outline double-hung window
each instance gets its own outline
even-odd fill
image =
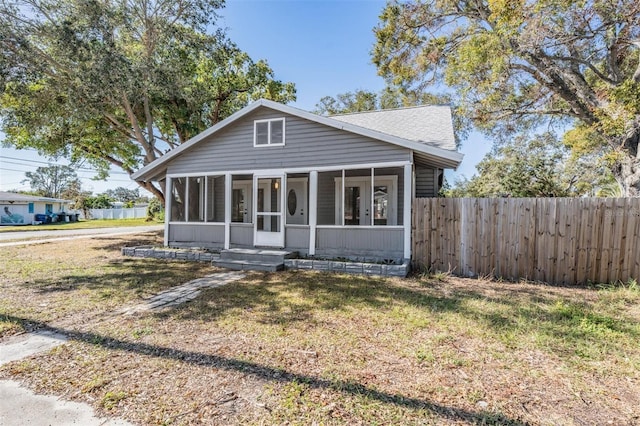
[[[278,118],[276,119],[256,120],[254,123],[254,146],[283,146],[285,143],[285,118]]]

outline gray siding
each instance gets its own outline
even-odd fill
[[[271,110],[267,108],[260,108],[237,122],[232,124],[169,163],[168,173],[184,173],[225,171],[276,168],[326,166],[346,164],[365,164],[375,162],[398,161],[407,161],[411,159],[411,150],[379,141]],[[284,116],[286,120],[285,146],[277,147],[253,147],[253,122],[257,119],[279,118]]]
[[[218,248],[222,247],[224,244],[224,225],[214,225],[210,224],[204,225],[182,224],[169,224],[169,246],[173,243],[190,243],[194,246]]]
[[[316,240],[316,254],[319,256],[353,256],[370,257],[382,259],[402,259],[404,254],[403,247],[404,229],[392,229],[381,227],[376,229],[368,228],[364,229],[352,228],[318,228]]]
[[[232,223],[230,226],[230,247],[252,247],[254,239],[254,228],[253,224],[244,224]]]
[[[285,227],[285,243],[286,249],[291,250],[299,251],[304,253],[308,252],[309,242],[309,235],[310,231],[308,226],[289,226],[291,225]]]
[[[415,193],[415,197],[419,198],[436,197],[438,192],[437,186],[436,173],[436,169],[423,167],[416,167],[415,172],[415,178],[416,184]]]

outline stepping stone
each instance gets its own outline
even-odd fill
[[[226,272],[213,274],[205,277],[196,279],[176,287],[171,288],[160,293],[148,299],[146,303],[136,306],[125,308],[118,311],[117,314],[132,315],[145,312],[155,311],[170,307],[176,306],[194,299],[200,295],[202,289],[213,288],[228,284],[234,281],[244,278],[244,274],[236,272]]]

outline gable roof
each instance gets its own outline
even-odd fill
[[[456,147],[450,107],[443,105],[435,105],[372,111],[335,115],[330,116],[330,118],[398,137],[405,139],[423,143],[436,147],[454,151]]]
[[[368,137],[413,150],[415,156],[422,160],[433,163],[442,168],[456,168],[462,160],[463,155],[456,151],[433,146],[431,141],[424,143],[371,129],[347,122],[338,120],[334,118],[321,116],[293,107],[268,100],[261,99],[240,110],[206,130],[195,136],[183,144],[132,174],[131,178],[137,181],[148,181],[162,173],[166,168],[168,162],[187,151],[205,139],[257,109],[263,107],[302,118],[331,127]]]
[[[62,199],[53,198],[28,195],[10,192],[0,191],[0,202],[50,202],[71,203],[71,201]]]

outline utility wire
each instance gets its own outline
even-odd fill
[[[47,162],[35,160],[18,158],[14,157],[4,156],[0,156],[0,160],[6,159],[22,161],[23,162],[39,163],[40,164],[55,165],[66,166],[63,164],[51,162]],[[79,170],[96,171],[95,169],[80,167],[75,168]],[[129,174],[123,171],[110,171],[110,173],[117,174]],[[17,164],[19,163],[13,163],[9,161],[3,161],[7,163]],[[22,165],[32,167],[34,167],[26,164],[19,164]]]

